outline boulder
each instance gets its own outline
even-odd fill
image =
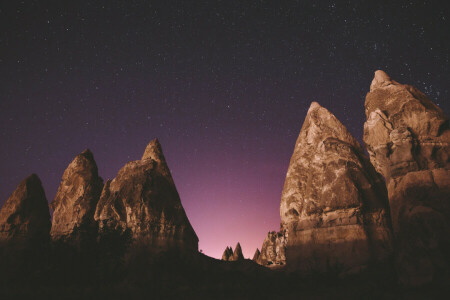
[[[160,143],[155,139],[150,142],[146,148],[144,154],[140,160],[130,162],[120,169],[116,177],[105,184],[98,203],[95,214],[95,219],[99,224],[100,242],[104,237],[106,241],[112,236],[122,244],[122,240],[142,245],[151,250],[159,251],[173,248],[198,252],[198,239],[186,215],[169,169],[165,160]]]
[[[401,283],[408,285],[421,285],[432,281],[449,269],[450,237],[450,136],[449,121],[441,109],[416,88],[393,81],[384,71],[376,71],[365,101],[365,111],[367,119],[364,125],[364,139],[372,164],[385,177],[388,191],[392,221],[396,244],[396,258],[397,272]]]
[[[95,239],[97,231],[97,224],[94,219],[95,210],[103,187],[103,182],[102,178],[98,176],[98,170],[93,155],[88,149],[75,157],[64,172],[62,179],[54,200],[50,205],[54,212],[51,233],[51,237],[53,241],[63,242],[79,246],[83,243]]]
[[[286,240],[286,263],[289,268],[305,273],[332,272],[341,275],[358,272],[370,266],[377,265],[388,261],[392,254],[391,231],[386,187],[381,177],[375,170],[365,155],[361,146],[336,117],[314,101],[310,107],[296,143],[287,172],[280,205],[281,229]]]

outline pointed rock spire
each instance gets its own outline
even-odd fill
[[[257,248],[255,252],[252,260],[256,262],[259,262],[260,254],[260,250]]]
[[[393,84],[398,84],[394,81],[392,81],[388,74],[381,70],[376,70],[378,71],[375,71],[374,77],[371,83],[370,87],[370,91],[372,91],[377,88],[384,87]]]
[[[233,261],[243,260],[244,258],[242,251],[242,249],[240,243],[238,242],[234,250],[232,258],[233,258]]]
[[[148,145],[141,160],[130,162],[120,169],[116,177],[105,185],[95,212],[95,218],[99,223],[99,231],[101,236],[109,232],[115,232],[124,236],[129,234],[133,240],[144,239],[156,250],[171,247],[177,247],[198,251],[198,239],[187,217],[163,154],[161,146],[157,139],[153,139]],[[164,218],[160,217],[164,211]]]
[[[450,231],[448,226],[450,213],[449,199],[450,183],[450,136],[449,119],[440,108],[427,98],[427,96],[412,86],[396,83],[386,86],[386,77],[377,70],[369,92],[366,96],[365,107],[367,120],[364,125],[364,139],[372,164],[385,177],[389,195],[390,209],[397,248],[397,272],[402,283],[408,285],[417,285],[429,283],[441,274],[450,263],[449,252],[445,245],[449,243]]]
[[[222,260],[227,261],[229,261],[231,257],[232,260],[232,258],[233,252],[231,247],[226,247],[226,248],[222,256]]]
[[[103,182],[102,178],[98,176],[98,169],[92,153],[89,149],[87,149],[75,157],[65,170],[55,198],[51,204],[51,208],[54,210],[51,232],[51,236],[54,241],[64,241],[78,244],[93,232],[96,232],[96,224],[94,220],[94,214],[103,186]]]
[[[16,189],[6,201],[0,211],[0,242],[36,242],[41,243],[48,241],[50,228],[51,225],[48,204],[42,184],[39,178],[36,174],[32,174],[19,183]]]
[[[342,273],[365,267],[372,261],[383,261],[391,254],[390,230],[387,214],[387,197],[384,183],[365,156],[362,147],[335,116],[317,103],[312,103],[308,112],[297,140],[287,173],[280,205],[280,212],[282,223],[281,231],[287,234],[286,256],[288,266],[306,271],[322,271],[339,266]],[[345,241],[341,240],[340,236],[346,236]]]

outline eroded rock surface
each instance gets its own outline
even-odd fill
[[[383,71],[376,72],[365,101],[365,107],[367,120],[364,125],[364,141],[367,147],[371,161],[377,170],[385,177],[388,190],[392,222],[397,244],[397,271],[402,283],[410,285],[420,285],[431,281],[449,268],[450,210],[450,162],[449,158],[450,140],[449,120],[440,109],[421,92],[412,86],[400,84],[394,81]]]
[[[7,200],[0,211],[0,244],[13,244],[30,246],[29,243],[34,244],[42,244],[49,241],[49,235],[51,224],[48,203],[40,180],[36,174],[32,174],[19,183],[16,189]]]
[[[106,183],[103,189],[95,214],[95,218],[99,223],[99,232],[101,237],[113,234],[118,234],[135,242],[143,243],[156,250],[175,247],[192,251],[198,251],[198,239],[185,213],[173,180],[163,154],[160,143],[155,139],[149,143],[141,160],[129,162],[119,171],[115,179]]]
[[[272,231],[274,232],[269,232],[263,243],[261,248],[261,252],[259,256],[259,263],[263,265],[284,265],[286,262],[286,239],[283,233]]]
[[[261,253],[259,249],[257,248],[252,259],[254,261],[259,264],[260,264],[260,255]]]
[[[334,272],[341,274],[357,272],[373,263],[384,262],[391,256],[392,249],[386,188],[384,182],[365,156],[361,147],[357,141],[337,119],[334,115],[314,101],[310,107],[295,146],[286,177],[280,206],[281,228],[287,241],[286,248],[286,258],[288,267],[304,272]]]
[[[94,239],[97,232],[97,226],[94,220],[94,216],[96,208],[103,186],[103,180],[98,175],[98,169],[93,156],[89,150],[86,150],[75,157],[64,172],[61,182],[54,200],[51,204],[51,207],[54,211],[51,232],[52,240],[79,245],[85,241]]]

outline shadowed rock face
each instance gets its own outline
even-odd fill
[[[4,204],[0,212],[0,243],[37,243],[42,244],[49,241],[49,233],[51,225],[48,204],[41,182],[37,175],[32,174],[21,182],[16,189]]]
[[[288,170],[282,194],[280,209],[282,231],[287,239],[286,258],[288,267],[301,271],[322,272],[333,271],[341,274],[357,272],[370,264],[388,259],[392,251],[387,198],[385,184],[365,156],[361,147],[342,124],[327,110],[313,101],[308,112],[295,146]]]
[[[222,256],[222,260],[227,261],[229,261],[231,257],[232,259],[233,253],[232,248],[230,247],[226,247],[226,248]]]
[[[283,233],[272,231],[274,232],[269,232],[262,245],[258,263],[265,265],[273,265],[271,264],[284,265],[286,262],[286,241],[285,237]]]
[[[97,232],[97,228],[94,216],[96,208],[103,186],[103,181],[98,175],[98,170],[93,155],[89,150],[86,150],[75,157],[64,172],[60,185],[54,200],[51,204],[51,207],[54,211],[51,232],[52,240],[65,242],[79,244],[87,239]]]
[[[385,177],[388,190],[392,222],[397,244],[397,271],[402,284],[418,285],[432,281],[442,270],[448,270],[450,249],[449,245],[450,231],[449,227],[450,213],[450,162],[449,158],[450,138],[449,121],[441,109],[414,87],[400,84],[394,81],[383,71],[376,71],[365,101],[365,107],[367,120],[364,125],[364,141],[367,147],[371,161],[377,170]]]
[[[252,259],[254,261],[258,263],[259,265],[260,263],[260,254],[261,254],[259,249],[257,248]]]
[[[141,160],[129,162],[119,171],[115,179],[106,183],[103,189],[95,214],[95,218],[99,223],[99,232],[102,237],[111,234],[118,234],[124,237],[130,237],[132,241],[144,243],[155,250],[175,247],[198,251],[198,239],[185,213],[173,180],[162,152],[159,142],[155,139],[149,143]]]
[[[233,254],[229,259],[229,261],[239,261],[244,259],[244,258],[241,247],[240,243],[238,242],[234,250]]]

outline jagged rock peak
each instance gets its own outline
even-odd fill
[[[392,81],[388,74],[381,70],[376,70],[378,71],[375,71],[374,77],[371,83],[370,88],[371,91],[375,89],[380,87],[384,87],[393,84],[398,84],[394,81]]]
[[[232,260],[233,252],[233,251],[231,247],[226,247],[226,248],[222,256],[222,260],[227,261],[231,260],[229,259],[231,258]]]
[[[325,272],[330,268],[339,267],[342,273],[352,272],[363,268],[375,261],[385,261],[391,252],[386,189],[384,183],[365,156],[362,147],[335,116],[317,103],[313,103],[308,111],[295,146],[288,169],[280,203],[281,229],[281,237],[274,233],[269,235],[261,252],[261,260],[266,256],[267,263],[278,260],[279,255],[274,247],[283,250],[283,239],[286,244],[286,264],[299,270]],[[345,243],[340,239],[345,236]]]
[[[244,258],[242,251],[242,249],[240,243],[238,242],[234,250],[233,255],[233,261],[243,260]]]
[[[95,220],[99,222],[99,228],[100,238],[112,232],[116,233],[123,237],[128,236],[133,240],[143,240],[156,250],[171,247],[179,247],[183,249],[198,250],[198,238],[187,217],[163,154],[160,143],[155,139],[149,143],[141,160],[129,162],[120,169],[116,177],[104,186],[95,214]]]
[[[259,249],[257,248],[255,252],[252,260],[256,262],[258,262],[260,257],[260,253],[261,254]]]
[[[94,232],[96,232],[96,224],[94,220],[94,214],[103,186],[103,182],[102,178],[98,176],[98,169],[92,153],[88,148],[75,157],[63,173],[62,179],[55,198],[51,204],[51,208],[54,210],[51,234],[53,240],[61,240],[79,243]]]
[[[323,144],[319,143],[328,138],[338,139],[355,147],[362,152],[364,152],[357,140],[352,136],[344,125],[329,111],[316,102],[312,102],[309,108],[297,142],[297,145],[300,140],[306,140],[308,145],[314,145],[319,147]]]
[[[158,162],[162,160],[162,161],[166,161],[165,160],[162,150],[161,144],[160,144],[158,139],[156,138],[152,140],[148,143],[148,144],[141,159],[141,160],[152,159]]]
[[[6,201],[0,211],[0,242],[19,241],[36,241],[40,243],[48,241],[50,228],[51,225],[48,204],[42,184],[39,178],[36,174],[32,174],[20,182],[16,189]]]

